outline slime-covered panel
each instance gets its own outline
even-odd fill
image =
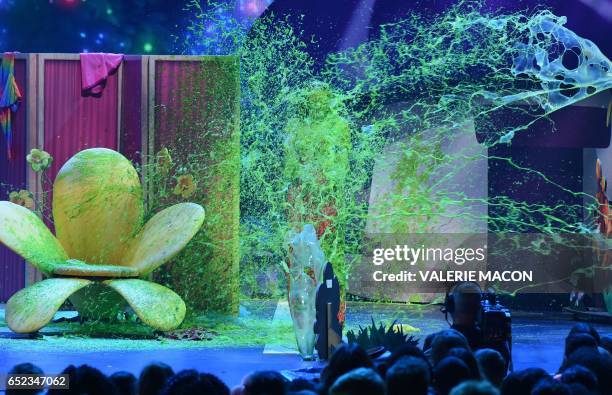
[[[193,176],[194,189],[182,195],[171,194],[167,202],[189,201],[201,204],[206,213],[203,227],[186,248],[174,261],[164,267],[159,279],[167,282],[185,301],[192,312],[208,310],[231,312],[238,312],[238,283],[239,175],[240,157],[238,122],[239,118],[238,62],[234,57],[204,57],[187,60],[155,60],[155,112],[154,151],[158,152],[164,147],[168,149],[172,157],[174,177]],[[151,191],[158,196],[163,195],[163,189]]]
[[[7,155],[6,136],[0,132],[0,200],[8,200],[9,193],[14,190],[25,189],[26,185],[26,165],[25,161],[26,151],[26,105],[28,94],[26,80],[26,59],[16,59],[14,72],[17,83],[21,91],[23,99],[20,108],[12,117],[13,141],[13,150],[14,158],[9,161]],[[23,259],[4,246],[0,244],[0,302],[5,302],[15,292],[24,287],[25,273],[25,267]]]

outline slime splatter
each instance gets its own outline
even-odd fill
[[[191,8],[195,16],[183,43],[185,53],[234,53],[241,61],[241,278],[243,291],[257,295],[263,288],[275,293],[279,263],[286,261],[287,236],[307,223],[324,228],[320,233],[324,253],[331,258],[345,290],[353,263],[359,259],[364,233],[373,226],[390,233],[441,232],[451,222],[465,233],[485,230],[554,233],[592,232],[595,228],[592,218],[583,219],[583,205],[574,203],[578,197],[592,205],[594,198],[560,184],[540,170],[534,169],[492,148],[511,145],[515,136],[540,120],[550,120],[550,113],[612,88],[611,63],[594,44],[564,27],[566,19],[543,9],[530,14],[493,14],[482,11],[480,2],[461,2],[441,15],[425,18],[416,12],[379,28],[366,43],[342,52],[330,54],[322,68],[316,68],[307,48],[316,45],[316,38],[302,37],[299,27],[273,15],[256,20],[248,28],[244,21],[218,18],[227,3],[210,3],[205,7],[195,0]],[[486,165],[504,164],[517,175],[513,189],[525,188],[533,181],[554,189],[559,201],[553,205],[517,199],[503,194],[489,196],[486,192]],[[369,197],[374,180],[378,176],[388,179],[388,186],[375,202]],[[303,102],[317,102],[329,114],[316,121]],[[475,129],[486,137],[479,144],[474,141]]]

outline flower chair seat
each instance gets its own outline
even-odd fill
[[[34,332],[46,325],[68,297],[80,312],[85,315],[97,311],[121,308],[123,298],[144,323],[159,330],[172,330],[183,321],[186,311],[185,303],[175,292],[161,285],[144,280],[148,274],[177,255],[200,229],[204,220],[204,209],[195,203],[180,203],[158,212],[143,227],[143,206],[141,181],[132,165],[122,154],[100,147],[79,152],[63,165],[54,182],[52,205],[56,236],[52,234],[39,217],[29,209],[7,201],[0,201],[0,241],[42,272],[47,278],[15,293],[6,304],[5,319],[10,329],[19,333]]]
[[[52,270],[52,275],[55,276],[80,277],[94,277],[117,278],[132,278],[139,277],[139,272],[134,268],[125,266],[105,265],[89,265],[83,262],[75,260],[69,260],[64,264],[59,265]]]

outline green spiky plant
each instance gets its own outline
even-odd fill
[[[405,344],[417,345],[419,341],[412,336],[405,334],[401,325],[397,325],[397,321],[393,321],[388,327],[382,322],[377,326],[373,318],[371,325],[364,327],[359,326],[357,334],[352,330],[347,331],[347,339],[349,344],[356,344],[366,350],[378,347],[383,347],[388,351],[392,352]]]

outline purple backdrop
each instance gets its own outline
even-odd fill
[[[13,138],[14,160],[7,161],[6,150],[6,142],[4,134],[0,132],[0,200],[7,200],[10,191],[24,189],[26,182],[26,169],[25,156],[27,131],[26,126],[26,115],[27,111],[26,104],[28,92],[26,90],[26,61],[18,58],[15,62],[15,76],[23,97],[21,106],[13,119]],[[0,243],[0,302],[4,302],[17,290],[23,287],[25,276],[25,267],[23,259]]]

